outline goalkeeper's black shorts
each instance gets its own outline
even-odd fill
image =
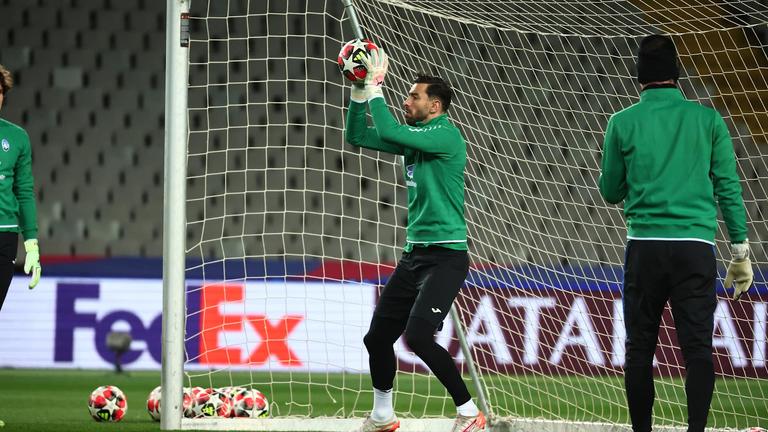
[[[414,247],[413,252],[403,254],[395,270],[382,291],[374,312],[374,316],[405,322],[412,316],[421,318],[431,323],[437,328],[441,328],[443,321],[449,312],[452,304],[464,282],[468,272],[469,260],[467,251],[448,249],[437,245],[427,247]]]

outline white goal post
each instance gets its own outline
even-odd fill
[[[186,216],[186,154],[188,126],[187,121],[187,90],[189,33],[188,20],[190,0],[168,0],[166,22],[166,67],[164,180],[163,245],[163,291],[161,385],[161,430],[181,430],[184,352],[185,294]]]
[[[397,157],[346,145],[343,136],[349,86],[339,72],[335,57],[344,42],[364,35],[386,49],[392,62],[385,87],[386,99],[395,115],[417,71],[429,72],[449,79],[457,93],[448,114],[468,141],[466,210],[471,262],[470,275],[455,304],[455,320],[447,320],[436,338],[456,359],[476,400],[482,399],[493,431],[629,431],[623,382],[624,335],[621,284],[626,231],[621,207],[605,204],[597,189],[603,133],[610,115],[639,100],[634,58],[640,38],[650,33],[669,33],[678,48],[683,73],[678,84],[686,97],[717,109],[731,129],[746,206],[756,284],[740,302],[732,302],[719,282],[714,341],[717,379],[708,426],[718,431],[768,427],[768,292],[765,273],[768,263],[768,4],[755,0],[475,1],[451,0],[167,0],[162,429],[310,431],[354,431],[371,408],[372,393],[363,339],[380,289],[392,271],[403,247],[407,197]],[[403,431],[448,430],[456,411],[449,394],[401,340],[396,343],[398,371],[393,398]],[[670,310],[663,319],[655,361],[656,389],[653,430],[684,431],[687,418],[682,362]],[[182,419],[182,387],[254,387],[270,400],[268,419]],[[716,240],[721,278],[730,255],[722,222]]]

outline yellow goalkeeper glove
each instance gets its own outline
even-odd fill
[[[742,243],[731,245],[732,259],[728,267],[726,277],[724,281],[724,286],[727,290],[733,284],[734,289],[732,299],[737,300],[752,287],[753,279],[753,272],[749,255],[749,247],[747,240]]]
[[[33,289],[39,282],[41,275],[41,270],[39,248],[37,239],[29,239],[24,242],[24,245],[26,253],[24,268],[24,272],[29,275],[32,271],[29,289]]]

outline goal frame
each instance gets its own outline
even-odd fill
[[[166,28],[165,127],[163,254],[163,290],[161,388],[161,430],[181,430],[183,400],[184,334],[185,312],[185,278],[186,186],[186,152],[188,128],[187,119],[187,97],[189,46],[189,13],[191,0],[167,0]]]
[[[161,394],[161,430],[179,430],[186,422],[190,428],[204,427],[213,430],[234,430],[231,421],[219,419],[187,421],[183,419],[183,390],[185,311],[185,277],[186,181],[187,171],[186,160],[188,129],[187,119],[188,99],[187,93],[190,32],[189,27],[189,15],[191,0],[167,0],[166,39],[165,155],[164,164],[165,177],[164,189],[163,288],[162,355]],[[345,429],[350,425],[359,423],[359,419],[291,419],[257,420],[259,430],[298,431],[310,429],[316,431]],[[454,303],[449,314],[456,331],[467,368],[476,391],[478,406],[492,424],[494,418],[469,346],[464,335],[463,327]],[[407,419],[403,421],[410,430],[427,432],[444,430],[450,427],[450,419]],[[341,0],[355,36],[360,39],[365,38],[352,0]],[[247,429],[252,428],[254,424],[240,424]]]

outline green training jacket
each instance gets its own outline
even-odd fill
[[[352,145],[400,155],[404,157],[403,172],[408,190],[408,215],[406,252],[411,250],[413,246],[438,245],[453,249],[466,250],[467,229],[464,213],[464,171],[466,164],[466,145],[459,129],[453,125],[444,113],[426,123],[409,126],[399,124],[390,112],[384,99],[380,97],[368,102],[375,127],[368,127],[366,120],[366,104],[351,101],[347,115],[346,140]]]
[[[609,120],[605,134],[601,175],[599,181],[600,192],[608,203],[620,203],[623,199],[629,239],[688,239],[714,243],[717,226],[717,204],[722,212],[731,242],[740,243],[747,238],[746,217],[737,170],[733,146],[726,124],[717,112],[696,102],[686,100],[679,88],[648,88],[641,93],[639,102],[613,115]]]
[[[36,216],[36,205],[34,191],[34,181],[32,171],[32,165],[31,148],[28,135],[24,129],[12,123],[0,118],[0,232],[21,232],[25,240],[36,239],[38,231]]]

